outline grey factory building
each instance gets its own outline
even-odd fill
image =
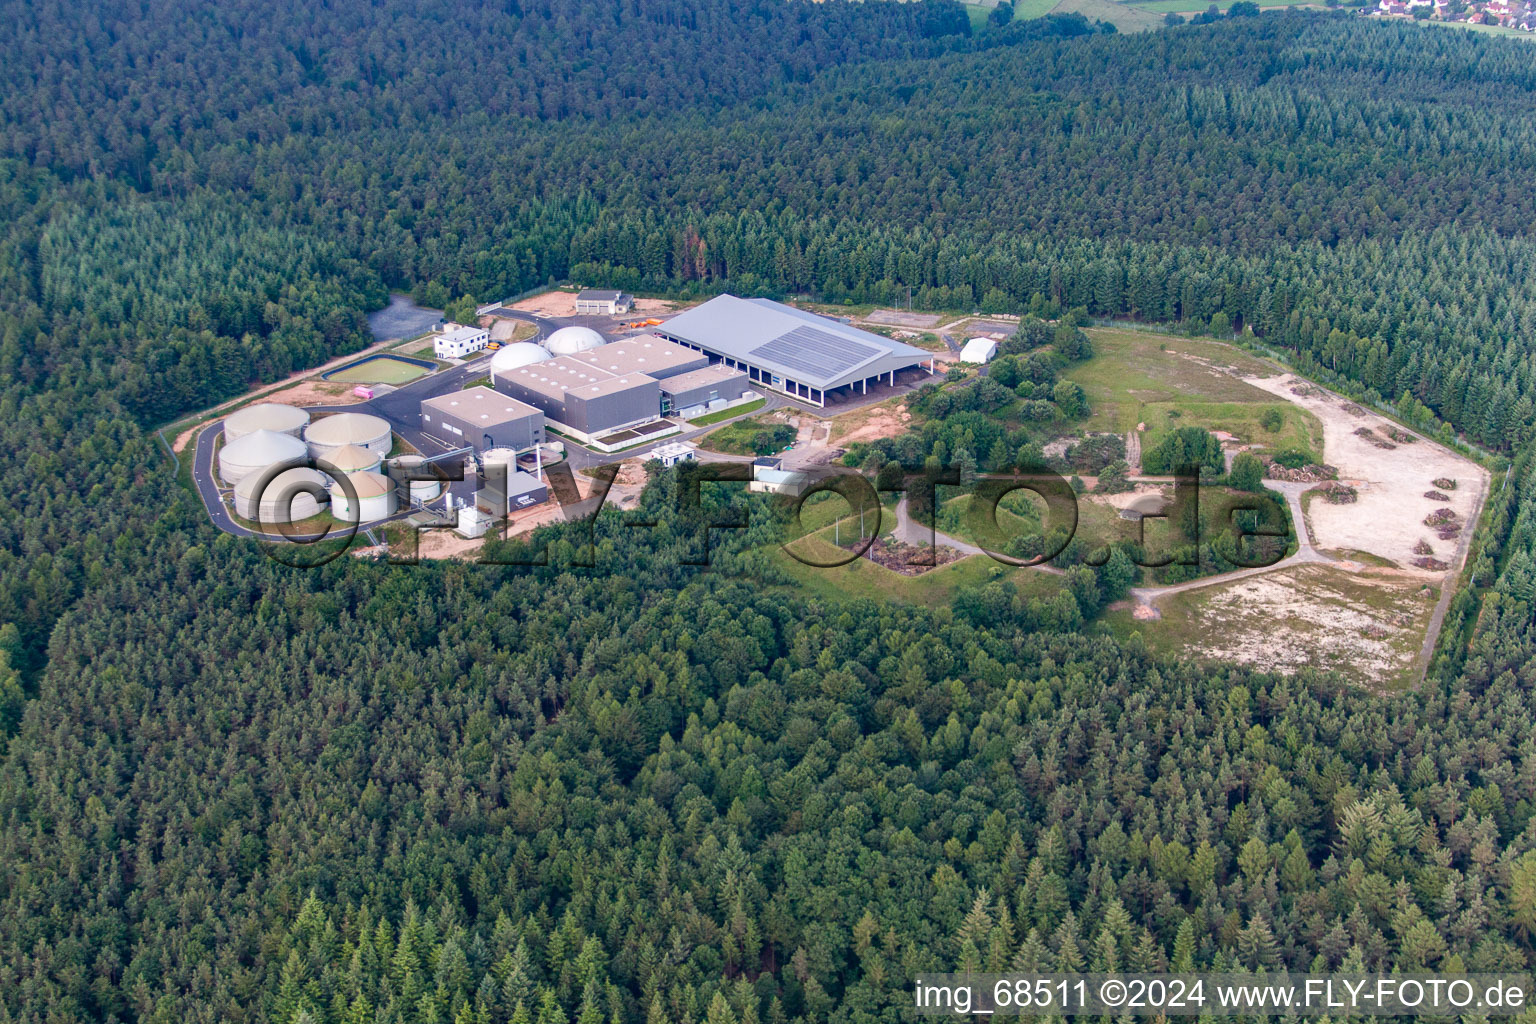
[[[725,293],[671,319],[655,330],[658,335],[721,360],[726,366],[745,371],[751,381],[818,406],[868,392],[870,384],[885,381],[894,385],[898,373],[918,369],[934,372],[932,353],[811,313],[765,299],[744,299]]]
[[[421,430],[447,443],[460,443],[480,450],[501,447],[522,451],[543,443],[545,413],[538,407],[483,386],[476,386],[421,401]]]
[[[724,408],[742,399],[751,389],[751,382],[745,372],[720,364],[713,365],[679,374],[660,381],[663,413],[675,413],[687,418]]]
[[[659,380],[708,367],[708,356],[647,334],[596,348],[501,372],[495,376],[496,390],[540,409],[552,424],[584,440],[657,420],[662,414],[662,390]]]

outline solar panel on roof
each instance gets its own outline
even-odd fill
[[[752,350],[749,354],[763,361],[771,361],[819,379],[834,377],[880,354],[881,349],[808,325],[798,327]]]

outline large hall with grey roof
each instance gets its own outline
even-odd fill
[[[654,331],[664,339],[701,351],[747,373],[751,381],[820,407],[844,395],[866,394],[871,383],[896,383],[898,374],[914,368],[933,373],[932,353],[787,305],[763,298],[746,299],[725,293],[672,318]]]

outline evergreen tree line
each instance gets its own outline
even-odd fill
[[[1131,39],[995,33],[985,50],[923,58],[962,41],[890,26],[951,22],[952,6],[627,4],[546,7],[524,0],[494,8],[135,8],[13,4],[0,69],[8,161],[0,163],[0,654],[0,1021],[648,1024],[903,1021],[918,973],[960,968],[1527,970],[1536,926],[1536,615],[1536,455],[1489,407],[1530,397],[1524,192],[1507,184],[1522,155],[1529,52],[1495,39],[1270,15]],[[1171,663],[1083,624],[1096,588],[1124,586],[1120,572],[1074,574],[1053,609],[989,580],[944,606],[815,598],[773,568],[774,521],[758,506],[747,530],[712,532],[714,570],[696,571],[705,517],[745,512],[747,499],[710,487],[704,512],[679,513],[675,478],[658,476],[635,513],[603,512],[586,571],[580,525],[543,529],[549,569],[443,563],[403,568],[348,557],[305,573],[215,530],[146,425],[362,343],[360,316],[389,287],[433,281],[485,297],[606,262],[685,295],[729,286],[886,302],[913,283],[933,305],[984,303],[991,288],[1044,314],[1071,308],[1254,332],[1316,369],[1395,399],[1405,390],[1458,430],[1509,446],[1430,680],[1419,693],[1377,695],[1334,676]],[[1223,210],[1211,178],[1116,169],[1126,191],[1079,190],[1076,201],[1164,207],[1177,231],[1088,242],[1052,222],[986,221],[940,163],[916,164],[941,200],[909,221],[860,213],[880,147],[817,178],[808,208],[742,210],[753,188],[694,191],[680,172],[662,209],[619,210],[569,163],[517,177],[494,173],[509,134],[555,148],[588,117],[614,129],[590,161],[607,161],[623,134],[695,118],[690,102],[815,111],[870,74],[885,105],[968,90],[1006,95],[1043,57],[1054,84],[1033,102],[1077,106],[1123,62],[1170,105],[1182,78],[1320,98],[1273,149],[1272,219]],[[1384,174],[1375,208],[1326,203],[1285,147],[1336,135],[1337,169]],[[1150,148],[1185,133],[1137,105],[1092,117],[1137,119]],[[705,149],[678,135],[677,147],[710,172],[761,147]],[[1449,190],[1440,201],[1393,154],[1405,138]],[[662,259],[647,269],[612,241],[656,234]],[[509,47],[480,79],[444,73],[494,53],[495,28]],[[983,459],[986,411],[951,415]],[[871,119],[894,139],[950,119]],[[1107,151],[1081,130],[1069,150],[1083,166]],[[866,68],[829,68],[841,32]],[[999,101],[976,130],[1033,114]],[[696,54],[717,43],[742,58],[707,67]],[[1073,197],[1056,186],[1029,198],[1044,211]],[[1201,116],[1251,109],[1214,93]],[[1362,113],[1322,117],[1343,96]]]

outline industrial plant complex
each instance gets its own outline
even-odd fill
[[[933,373],[931,353],[781,303],[722,295],[669,319],[623,325],[650,331],[611,341],[589,325],[566,323],[537,340],[492,343],[488,329],[449,324],[432,332],[433,355],[459,368],[395,386],[354,389],[363,402],[349,407],[309,409],[268,402],[242,408],[224,419],[215,476],[224,489],[204,497],[256,523],[302,522],[327,512],[338,522],[368,524],[438,508],[467,536],[479,536],[490,523],[550,499],[542,467],[572,441],[598,453],[617,453],[678,434],[692,422],[777,393],[819,408],[860,398],[875,384],[895,385],[901,375]],[[633,298],[616,291],[584,291],[575,298],[578,310],[605,316],[629,311]],[[693,444],[668,443],[651,451],[664,465],[692,458]],[[463,484],[450,485],[443,469],[459,460],[465,469]],[[461,361],[491,347],[491,359]]]

